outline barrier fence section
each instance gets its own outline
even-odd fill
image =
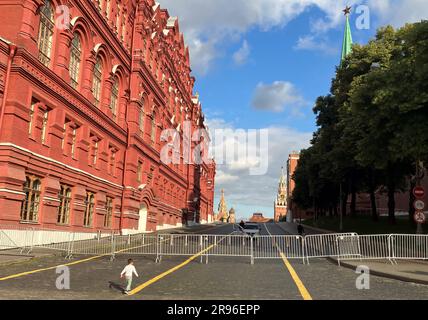
[[[408,235],[394,234],[390,235],[391,257],[392,260],[405,260],[403,259],[412,260],[428,260],[428,235]]]
[[[340,236],[338,239],[340,254],[337,261],[346,260],[381,260],[386,259],[391,261],[391,246],[390,239],[391,235],[353,235],[349,236]]]
[[[301,236],[288,235],[284,235],[278,236],[273,235],[271,236],[262,236],[254,238],[254,259],[280,259],[284,258],[291,259],[303,259],[303,263],[305,258],[304,251],[304,238]]]
[[[120,235],[117,230],[110,233],[92,233],[72,232],[44,229],[39,229],[29,226],[0,226],[0,250],[19,249],[21,253],[28,253],[37,248],[63,253],[66,257],[70,258],[75,255],[90,255],[109,256],[113,259],[118,255],[151,255],[156,257],[156,261],[160,262],[163,256],[200,256],[202,262],[204,257],[207,264],[209,256],[220,257],[236,257],[249,258],[252,264],[255,260],[268,259],[303,259],[303,263],[309,263],[309,259],[318,258],[335,258],[339,262],[349,260],[388,260],[392,262],[399,260],[428,260],[428,235],[385,234],[381,235],[359,235],[355,233],[327,234],[300,236],[292,235],[250,236],[241,234],[221,235],[174,234],[146,234]]]
[[[28,253],[31,249],[31,242],[32,234],[29,232],[30,228],[26,226],[12,226],[2,225],[0,231],[0,250],[15,249],[20,249],[21,253],[27,252]]]
[[[341,253],[339,247],[339,237],[344,237],[350,236],[354,237],[358,235],[355,233],[342,233],[340,234],[327,234],[309,235],[305,236],[304,241],[304,250],[306,261],[309,265],[309,258],[339,258]]]
[[[74,253],[79,254],[97,254],[103,251],[99,247],[101,242],[105,242],[105,239],[110,238],[119,231],[111,231],[111,233],[102,233],[100,230],[95,233],[73,232],[57,230],[45,228],[38,228],[24,225],[14,226],[8,226],[2,225],[0,228],[0,250],[19,249],[21,254],[24,253],[29,254],[35,249],[44,249],[49,251],[62,252],[66,257]],[[92,249],[97,246],[96,250]]]

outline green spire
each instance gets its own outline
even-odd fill
[[[346,16],[346,23],[342,49],[341,62],[345,59],[347,55],[351,53],[352,49],[352,45],[353,43],[351,29],[349,19],[350,12],[351,8],[347,7],[344,11]]]

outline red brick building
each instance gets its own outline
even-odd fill
[[[189,56],[177,20],[152,0],[71,0],[67,1],[45,0],[11,0],[0,2],[0,107],[0,225],[32,224],[47,228],[84,231],[120,229],[124,232],[150,231],[188,223],[204,223],[212,220],[214,191],[215,163],[197,165],[185,164],[183,152],[179,154],[180,164],[164,164],[161,160],[161,152],[166,143],[161,141],[163,129],[175,129],[182,137],[184,133],[184,121],[190,122],[190,134],[204,127],[204,118],[198,96],[193,94],[194,79],[191,75]]]
[[[271,220],[273,219],[265,218],[263,214],[264,213],[254,213],[250,219],[249,221],[253,223],[265,223],[273,221]]]

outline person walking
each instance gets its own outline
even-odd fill
[[[128,259],[128,264],[123,270],[121,273],[121,278],[125,278],[127,282],[127,285],[125,290],[124,293],[127,294],[131,291],[133,275],[137,276],[135,277],[139,277],[139,276],[134,265],[134,263],[132,259]]]
[[[300,223],[297,228],[298,232],[299,235],[302,236],[304,235],[304,228]]]

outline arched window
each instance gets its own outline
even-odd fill
[[[155,142],[156,134],[156,115],[154,111],[153,111],[152,115],[151,124],[151,140],[153,144]]]
[[[79,81],[80,69],[82,53],[82,49],[81,44],[80,37],[76,32],[71,43],[70,62],[69,69],[71,81],[71,86],[72,84],[73,88],[77,89]]]
[[[113,116],[114,121],[115,120],[117,116],[117,109],[119,94],[119,80],[116,76],[114,79],[115,79],[112,87],[111,93],[111,97],[110,108],[112,112]]]
[[[100,102],[101,96],[101,92],[102,74],[103,70],[102,61],[100,57],[98,57],[94,68],[93,88],[93,95],[95,99],[95,104],[98,108]]]
[[[33,176],[27,176],[24,186],[25,199],[22,203],[21,210],[21,221],[26,222],[38,222],[38,217],[40,200],[41,184],[40,179]]]
[[[113,199],[109,197],[106,197],[106,205],[105,210],[106,208],[106,214],[104,217],[104,227],[107,228],[112,228],[113,207]]]
[[[66,225],[69,224],[70,213],[71,193],[71,188],[67,186],[63,185],[61,185],[61,187],[59,195],[60,207],[59,205],[58,210],[57,223]]]
[[[145,121],[144,117],[145,113],[144,115],[144,107],[141,107],[139,111],[139,125],[140,133],[143,134],[144,132],[144,119]]]
[[[94,211],[95,205],[95,196],[93,193],[89,192],[87,192],[85,203],[84,221],[83,224],[86,227],[91,227],[92,225]]]
[[[51,55],[53,39],[54,29],[54,11],[52,6],[51,1],[47,0],[45,4],[40,11],[40,20],[38,40],[39,59],[45,66],[49,66],[51,59]]]

